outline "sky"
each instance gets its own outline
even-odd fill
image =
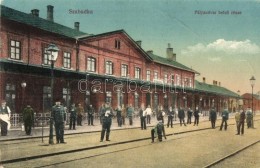
[[[252,89],[249,80],[253,74],[256,79],[256,83],[254,87],[254,92],[260,92],[260,0],[202,0],[102,0],[17,0],[0,0],[3,5],[7,6],[26,13],[30,13],[31,9],[40,9],[40,17],[46,18],[47,14],[47,5],[54,5],[54,21],[69,27],[73,28],[76,21],[80,21],[80,30],[87,33],[94,34],[98,34],[123,29],[135,40],[142,40],[142,47],[145,51],[149,50],[153,50],[154,54],[165,57],[168,44],[169,42],[177,55],[177,61],[199,72],[201,74],[196,76],[196,80],[201,81],[204,76],[207,83],[212,84],[213,80],[221,82],[221,86],[225,87],[235,92],[240,90],[240,94],[247,93],[251,93]],[[71,10],[85,10],[92,11],[91,13],[81,14],[70,13]]]

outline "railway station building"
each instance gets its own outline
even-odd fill
[[[5,99],[12,112],[19,114],[25,105],[29,104],[35,109],[36,113],[49,113],[52,105],[51,98],[51,67],[50,54],[47,49],[50,44],[54,44],[59,49],[57,59],[54,65],[54,78],[53,99],[61,98],[65,106],[69,107],[72,102],[77,104],[80,103],[85,106],[92,104],[97,111],[103,102],[110,102],[113,107],[132,104],[137,109],[141,104],[150,105],[156,111],[161,104],[165,109],[170,106],[177,107],[194,108],[197,106],[204,111],[208,111],[210,107],[215,106],[219,112],[226,106],[232,111],[237,107],[236,102],[240,95],[220,86],[220,82],[213,81],[213,84],[207,84],[204,77],[203,82],[198,82],[195,78],[200,73],[178,62],[177,57],[170,44],[166,45],[165,55],[157,55],[151,50],[145,52],[140,41],[136,41],[123,30],[118,30],[94,35],[80,31],[80,23],[75,21],[73,29],[55,22],[54,19],[53,6],[47,5],[47,15],[46,19],[39,16],[39,10],[33,8],[30,13],[26,13],[1,5],[0,78],[0,100]]]

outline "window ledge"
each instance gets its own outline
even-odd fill
[[[95,74],[99,74],[95,71],[86,71],[86,73]]]
[[[21,60],[14,59],[10,58],[7,58],[7,60],[15,62],[23,63],[25,61]]]
[[[66,70],[70,70],[73,71],[75,69],[71,68],[62,67],[62,69]]]

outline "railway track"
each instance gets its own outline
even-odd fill
[[[215,166],[216,166],[222,162],[227,159],[229,159],[242,152],[249,148],[251,148],[255,146],[256,144],[260,142],[260,140],[258,140],[254,142],[249,144],[250,145],[247,145],[240,149],[235,151],[235,152],[229,154],[209,164],[204,167],[205,168],[209,168]]]
[[[7,164],[14,163],[31,160],[37,159],[46,158],[54,156],[68,154],[85,151],[88,151],[96,149],[111,147],[124,144],[128,144],[136,142],[145,141],[150,140],[150,137],[145,137],[143,138],[139,138],[131,140],[124,141],[113,143],[99,145],[97,146],[85,147],[78,149],[62,151],[39,155],[37,155],[26,157],[22,157],[13,159],[1,160],[0,164]],[[184,138],[195,135],[193,134],[189,135],[189,133],[196,133],[200,134],[207,130],[213,130],[210,127],[198,129],[195,130],[181,131],[168,134],[165,136],[169,137],[173,135],[188,135],[183,137],[172,139],[174,140]],[[216,165],[226,159],[231,157],[244,150],[258,143],[260,141],[259,140],[246,146],[241,149],[238,150],[206,166],[204,167],[210,167]],[[90,156],[83,158],[79,158],[82,159],[86,159],[92,157],[96,157],[102,155],[110,154],[112,153],[119,152],[136,148],[143,147],[143,145],[141,146],[136,146],[129,148],[115,151],[111,152],[98,154],[91,156]],[[96,134],[101,132],[99,131],[95,131],[97,132],[85,132],[76,134],[72,134],[69,136],[73,137],[78,135],[79,134],[86,134],[91,135]],[[27,143],[31,143],[29,142],[24,142],[24,139],[20,140],[16,140],[18,141],[12,144]],[[64,163],[65,162],[59,162],[61,163],[56,163],[52,165]],[[229,124],[230,126],[234,126],[236,124]],[[66,162],[71,162],[75,160],[69,160]],[[141,129],[139,128],[130,128],[133,129]],[[34,139],[40,138],[39,139],[42,137],[36,137]],[[14,142],[14,140],[10,140],[10,142]],[[122,131],[120,130],[113,130],[116,131]],[[149,142],[147,145],[151,145]],[[47,166],[52,166],[50,165],[44,165]],[[254,120],[256,121],[260,120],[259,118],[258,120]]]

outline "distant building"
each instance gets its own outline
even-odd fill
[[[246,93],[241,96],[243,100],[243,108],[245,108],[245,109],[249,107],[252,108],[252,94],[250,93]],[[253,94],[253,111],[259,111],[260,109],[260,94]]]

